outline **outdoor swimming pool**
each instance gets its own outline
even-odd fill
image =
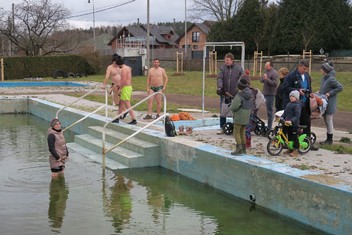
[[[87,85],[79,83],[64,81],[51,82],[47,81],[30,81],[26,82],[0,82],[0,87],[29,87],[48,86],[77,86],[81,87],[82,86],[87,86]]]
[[[31,115],[17,115],[7,114],[0,116],[0,192],[1,196],[0,205],[0,232],[7,235],[18,234],[120,234],[196,234],[239,234],[243,235],[268,234],[324,234],[317,231],[262,209],[252,207],[250,203],[238,199],[230,195],[220,192],[175,173],[159,168],[148,168],[116,172],[108,171],[103,172],[101,166],[83,157],[72,155],[65,172],[65,177],[53,182],[50,175],[46,137],[48,122]],[[72,141],[73,133],[66,132],[66,141]]]

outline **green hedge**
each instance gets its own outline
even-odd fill
[[[4,57],[4,74],[5,80],[12,80],[28,78],[45,77],[52,77],[55,71],[60,70],[64,71],[67,73],[71,72],[75,73],[84,73],[88,75],[96,73],[96,68],[89,63],[86,59],[80,56],[76,55],[62,56],[44,56],[22,57]]]

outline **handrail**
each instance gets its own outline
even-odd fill
[[[84,120],[93,114],[97,113],[99,111],[104,108],[105,108],[105,115],[106,119],[108,117],[108,113],[107,109],[108,105],[108,99],[107,90],[105,90],[105,104],[101,106],[95,110],[91,112],[82,118],[73,123],[62,130],[62,132],[63,132],[79,123],[80,122]],[[75,103],[82,99],[93,92],[99,89],[102,89],[99,87],[97,87],[83,95],[67,105],[66,105],[57,111],[56,114],[55,118],[57,118],[58,120],[59,114],[60,112]]]
[[[102,147],[103,161],[105,161],[105,154],[106,154],[114,149],[120,145],[136,135],[142,131],[147,128],[151,125],[165,117],[165,116],[169,114],[166,113],[166,96],[161,92],[156,92],[148,96],[131,107],[120,114],[119,114],[116,116],[111,120],[106,122],[103,128],[102,139]],[[150,98],[151,97],[157,95],[157,94],[161,94],[163,96],[164,102],[164,111],[163,115],[162,115],[155,120],[149,123],[145,126],[140,129],[131,135],[122,140],[113,146],[109,149],[106,149],[105,143],[106,127],[109,124],[114,120],[117,118],[119,118],[123,115],[128,112],[135,107],[139,105]]]

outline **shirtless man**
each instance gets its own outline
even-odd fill
[[[147,91],[148,95],[158,92],[160,92],[164,93],[165,90],[168,82],[168,77],[164,69],[160,67],[160,60],[158,59],[154,59],[153,62],[153,68],[150,69],[148,73],[147,82]],[[156,95],[151,97],[148,101],[148,114],[142,119],[152,119],[152,109],[154,98],[155,97],[156,98],[157,108],[157,113],[156,118],[159,118],[161,109],[162,95],[158,94]]]
[[[116,61],[116,63],[119,67],[121,70],[120,92],[120,101],[121,109],[120,107],[117,114],[121,114],[123,110],[131,108],[130,99],[131,99],[132,91],[132,71],[130,67],[124,64],[123,60],[120,56]],[[136,118],[134,113],[132,109],[129,112],[132,121],[128,123],[133,125],[137,124]],[[116,119],[112,121],[115,123],[119,123],[119,118]]]
[[[111,79],[112,83],[111,86],[113,93],[113,102],[115,105],[119,105],[120,99],[119,95],[120,91],[121,71],[121,70],[117,64],[116,63],[116,62],[119,57],[117,54],[114,54],[112,58],[112,64],[107,67],[105,75],[105,79],[103,80],[103,84],[102,89],[106,90],[106,86],[109,79]]]

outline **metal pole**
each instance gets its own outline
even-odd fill
[[[187,60],[187,0],[185,0],[185,57]]]
[[[147,69],[151,68],[148,66],[150,65],[149,60],[150,62],[150,36],[149,38],[150,32],[150,0],[147,0],[147,33],[146,38],[147,42],[146,40],[147,54],[147,63],[146,61]]]
[[[93,13],[92,11],[93,15],[93,49],[95,53],[96,50],[96,41],[95,26],[95,9],[94,0],[92,0],[93,8]],[[90,0],[88,0],[88,3],[90,3]]]

